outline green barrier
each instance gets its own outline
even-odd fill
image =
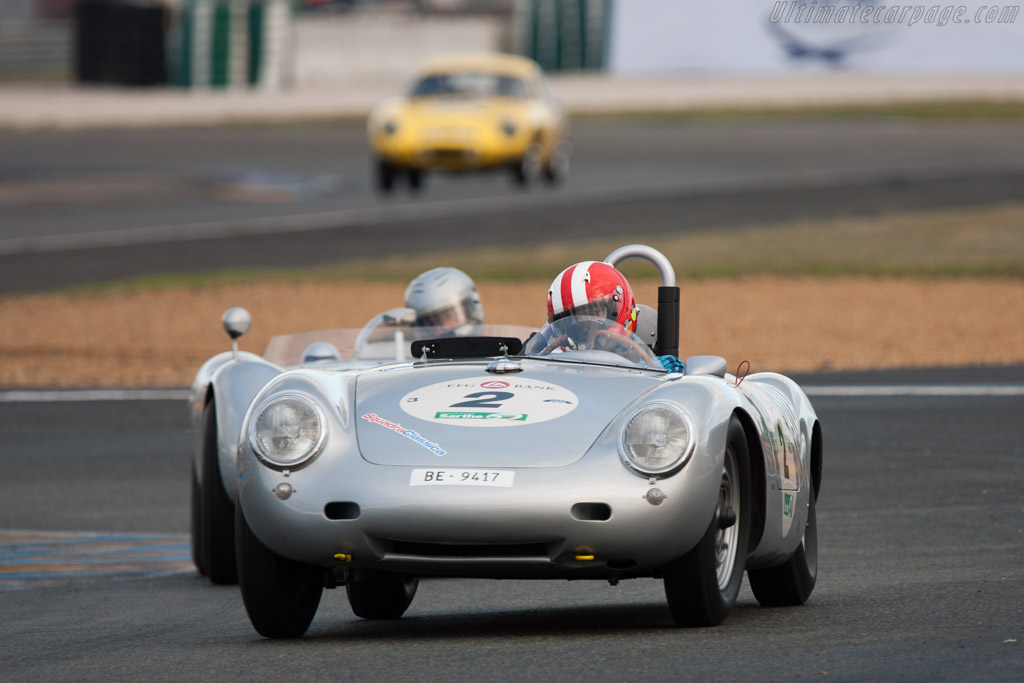
[[[185,0],[177,11],[168,43],[171,47],[171,83],[187,88],[260,86],[270,73],[282,73],[280,66],[269,68],[265,61],[273,52],[281,60],[282,51],[268,49],[268,41],[280,42],[287,33],[291,15],[290,0]]]
[[[520,0],[519,14],[520,33],[523,37],[520,52],[536,61],[548,72],[604,69],[606,62],[606,38],[610,21],[612,0]]]

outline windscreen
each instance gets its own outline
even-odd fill
[[[413,86],[410,95],[416,97],[447,95],[482,96],[496,96],[522,98],[526,96],[525,86],[520,79],[508,76],[487,73],[469,72],[459,72],[444,74],[432,74],[421,79]]]
[[[615,321],[596,316],[569,316],[557,320],[545,326],[525,344],[521,355],[569,361],[637,366],[661,370],[662,366],[653,352],[644,342]]]

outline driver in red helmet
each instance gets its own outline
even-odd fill
[[[638,311],[632,291],[627,280],[616,268],[605,262],[585,261],[566,268],[554,280],[548,293],[547,308],[549,323],[571,315],[590,315],[613,320],[631,332],[635,331]]]
[[[555,278],[548,292],[547,303],[548,323],[570,316],[593,316],[616,322],[629,332],[635,332],[637,327],[638,308],[630,285],[622,273],[606,262],[584,261],[566,268]],[[671,372],[685,372],[685,364],[676,357],[667,355],[657,357],[663,367]]]

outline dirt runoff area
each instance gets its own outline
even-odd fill
[[[759,277],[734,280],[682,281],[680,355],[711,354],[725,356],[731,370],[746,359],[754,371],[802,372],[823,370],[1011,364],[1024,363],[1024,281],[1017,279],[958,279],[798,278]],[[224,310],[238,304],[253,313],[252,331],[240,341],[242,349],[262,353],[271,336],[307,330],[360,327],[379,311],[401,305],[405,285],[357,282],[264,283],[0,297],[0,388],[115,387],[181,387],[189,385],[197,369],[209,357],[230,347],[219,321]],[[547,282],[486,282],[479,286],[488,322],[538,326],[544,322]],[[640,303],[656,304],[656,281],[635,282]]]

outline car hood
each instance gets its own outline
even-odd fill
[[[373,371],[358,377],[355,390],[355,424],[360,453],[367,461],[381,465],[485,467],[552,467],[570,464],[582,457],[607,426],[627,406],[662,382],[661,376],[649,372],[524,360],[522,373],[496,375],[486,371],[486,364],[430,365]]]

